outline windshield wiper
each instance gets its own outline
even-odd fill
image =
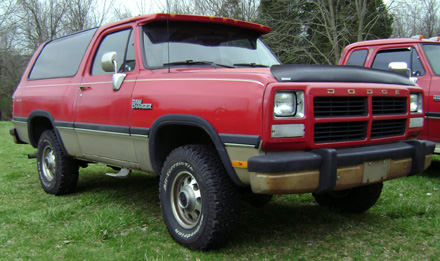
[[[213,62],[207,61],[199,61],[188,60],[184,61],[175,61],[177,62],[164,63],[163,66],[186,65],[209,65],[219,67],[234,68],[234,66],[219,64]]]
[[[266,65],[265,65],[253,63],[238,63],[236,64],[232,64],[235,66],[243,66],[258,67],[264,67],[266,68],[270,66]]]

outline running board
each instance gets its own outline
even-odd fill
[[[131,173],[131,170],[126,168],[121,168],[119,172],[120,173],[106,173],[107,176],[123,179],[128,177]]]

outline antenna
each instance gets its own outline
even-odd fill
[[[169,1],[170,0],[167,0],[167,32],[167,49],[168,69],[168,73],[170,73],[170,41],[169,23],[170,10]]]

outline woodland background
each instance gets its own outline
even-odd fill
[[[152,0],[155,5],[162,12],[219,16],[232,18],[269,25],[273,32],[263,38],[283,63],[330,64],[337,64],[344,47],[352,42],[374,39],[397,37],[410,37],[416,35],[423,35],[427,38],[440,35],[440,0],[308,0],[169,0],[165,3]],[[121,19],[151,12],[151,3],[140,0],[131,0],[134,5],[128,6],[113,0],[0,0],[0,120],[11,120],[11,97],[31,56],[41,43],[59,37]]]

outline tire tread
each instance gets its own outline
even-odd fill
[[[56,173],[54,178],[56,183],[53,187],[48,187],[43,184],[43,181],[41,181],[43,188],[47,193],[57,195],[62,195],[66,194],[71,193],[75,191],[78,180],[79,172],[78,173],[79,166],[76,160],[72,158],[64,153],[58,140],[53,129],[43,131],[43,134],[41,135],[38,147],[38,158],[42,158],[40,154],[44,148],[44,143],[47,142],[50,144],[56,156]],[[40,176],[40,180],[44,177]]]
[[[176,149],[171,152],[165,161],[164,166],[168,166],[175,158],[184,157],[190,159],[202,174],[204,178],[207,190],[205,194],[208,198],[210,205],[205,230],[200,239],[194,242],[188,243],[182,242],[177,238],[164,217],[169,233],[178,243],[195,250],[206,250],[218,248],[223,245],[231,236],[236,226],[236,221],[238,217],[239,207],[239,199],[236,186],[227,174],[221,161],[214,149],[206,145],[196,144],[182,146]],[[161,207],[164,208],[164,203],[161,199]],[[162,179],[165,173],[163,170],[161,177]]]

